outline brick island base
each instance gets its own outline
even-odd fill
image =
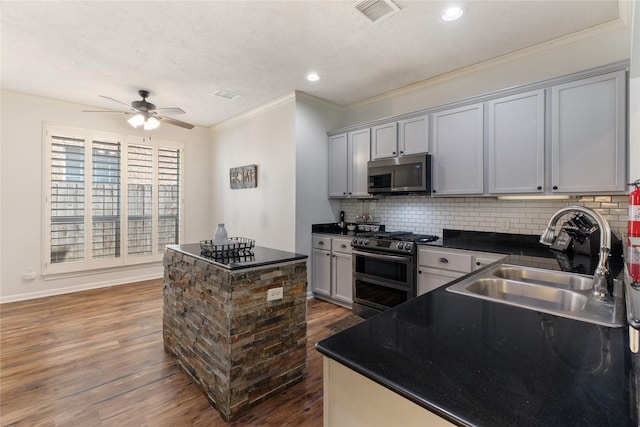
[[[165,350],[176,358],[180,367],[200,389],[226,422],[232,420],[251,407],[301,380],[306,361],[306,264],[304,260],[269,265],[246,270],[230,270],[218,267],[205,259],[167,248],[164,258],[164,291],[163,334]],[[283,286],[283,299],[267,302],[267,290]]]

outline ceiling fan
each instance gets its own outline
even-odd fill
[[[194,125],[175,119],[161,115],[158,113],[169,114],[185,114],[185,111],[180,108],[174,107],[162,108],[158,108],[153,104],[146,100],[151,93],[147,90],[138,90],[138,94],[142,97],[142,100],[131,101],[130,105],[110,97],[102,95],[100,97],[114,101],[127,107],[129,111],[99,110],[83,110],[83,112],[97,112],[122,113],[134,116],[127,120],[134,127],[142,126],[146,130],[154,129],[159,126],[160,122],[163,122],[188,129],[192,129]]]

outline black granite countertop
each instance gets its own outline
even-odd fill
[[[308,255],[294,253],[258,246],[253,247],[248,255],[235,257],[215,258],[206,257],[202,255],[199,243],[187,243],[189,244],[171,245],[167,246],[168,249],[178,251],[205,261],[224,269],[233,270],[247,269],[293,261],[297,261],[307,259]]]
[[[637,425],[631,355],[628,345],[627,328],[609,328],[455,294],[441,287],[319,342],[316,347],[320,352],[416,403],[459,425],[484,426],[572,426]]]
[[[444,286],[373,317],[353,327],[319,342],[316,347],[320,352],[416,403],[459,425],[480,426],[563,426],[638,425],[634,368],[637,357],[629,351],[627,328],[609,328],[452,293]],[[492,233],[444,231],[444,239],[427,245],[443,247],[510,254],[505,263],[537,267],[542,261],[552,269],[562,269],[562,259],[553,260],[560,255],[537,243],[537,237]]]

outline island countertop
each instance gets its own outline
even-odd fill
[[[638,425],[633,354],[629,351],[627,327],[609,328],[451,293],[444,286],[380,314],[318,343],[317,348],[321,353],[446,419],[459,425],[480,426],[509,425],[528,426],[551,425]]]
[[[212,258],[202,255],[199,243],[186,243],[188,244],[170,245],[167,248],[175,251],[184,253],[224,269],[232,270],[236,270],[253,268],[286,262],[303,260],[307,258],[307,255],[294,253],[265,247],[260,246],[256,246],[251,249],[251,254],[234,257]]]

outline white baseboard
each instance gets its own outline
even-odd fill
[[[95,282],[74,286],[59,288],[13,295],[6,297],[0,297],[0,304],[27,300],[82,291],[132,283],[140,281],[150,280],[162,278],[164,273],[160,272],[158,273],[154,273],[142,274],[140,275]]]

